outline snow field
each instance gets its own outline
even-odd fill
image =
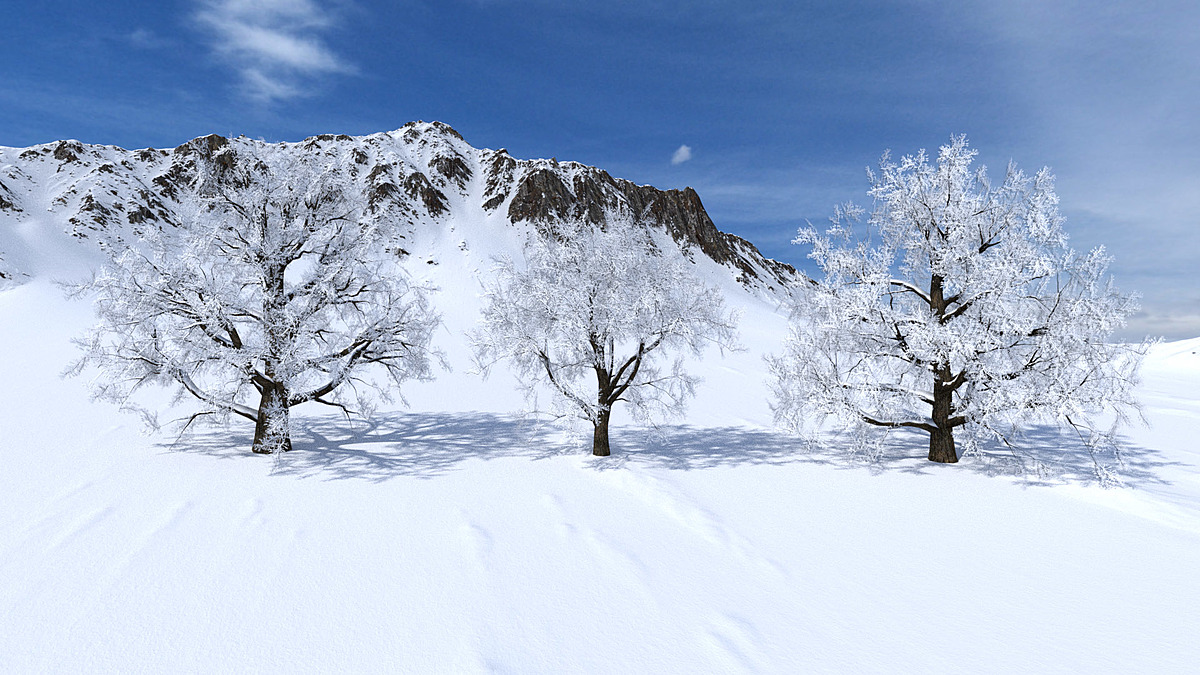
[[[706,360],[706,381],[684,425],[665,425],[660,439],[616,421],[613,458],[593,460],[583,444],[512,417],[518,403],[497,374],[483,384],[460,367],[463,353],[448,345],[455,371],[408,393],[412,410],[383,411],[376,426],[354,428],[334,416],[298,409],[296,451],[277,459],[249,455],[249,425],[205,431],[175,444],[169,434],[141,436],[137,419],[87,399],[83,381],[56,377],[75,352],[68,340],[91,322],[86,304],[66,301],[50,283],[37,281],[0,294],[2,381],[23,383],[0,392],[4,470],[0,477],[0,667],[6,672],[311,672],[346,671],[483,672],[1127,671],[1188,672],[1195,664],[1200,550],[1200,489],[1191,421],[1200,416],[1196,357],[1183,342],[1161,346],[1148,361],[1143,390],[1152,429],[1133,429],[1130,443],[1150,452],[1129,486],[1121,489],[999,475],[982,459],[947,467],[924,463],[920,442],[880,466],[854,462],[836,452],[807,454],[769,428],[759,351],[782,337],[785,323],[755,299],[743,300],[746,352]],[[469,314],[466,307],[447,315],[448,333]]]

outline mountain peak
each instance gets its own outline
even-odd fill
[[[193,138],[170,151],[151,148],[132,150],[67,140],[26,148],[0,148],[0,222],[9,221],[10,227],[0,226],[0,256],[7,250],[12,268],[34,274],[44,270],[21,268],[39,256],[20,251],[32,244],[6,231],[23,222],[37,221],[43,229],[59,228],[75,239],[88,239],[98,230],[128,230],[132,236],[149,223],[179,224],[178,199],[195,174],[196,155],[208,157],[223,151],[234,162],[236,157],[285,155],[302,162],[341,162],[350,167],[344,191],[359,197],[367,212],[397,218],[416,239],[464,220],[485,220],[496,225],[541,227],[565,219],[581,219],[600,227],[615,218],[632,220],[667,232],[687,256],[697,251],[723,266],[745,286],[770,290],[790,285],[796,274],[791,266],[764,258],[750,242],[716,229],[695,189],[663,190],[616,178],[599,168],[557,159],[515,159],[505,150],[475,149],[452,127],[442,122],[413,121],[393,131],[355,137],[343,134],[319,134],[297,142],[268,143],[243,137],[229,138],[215,134]]]

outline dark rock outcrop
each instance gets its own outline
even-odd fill
[[[605,171],[586,166],[573,177],[570,188],[561,178],[561,165],[553,163],[550,168],[538,168],[526,174],[517,187],[508,211],[510,220],[540,223],[564,219],[580,219],[599,225],[611,217],[630,217],[636,222],[665,229],[685,250],[695,247],[716,262],[739,269],[744,284],[758,279],[764,271],[770,278],[761,281],[786,285],[797,274],[793,266],[764,258],[751,243],[739,237],[718,230],[705,210],[698,194],[691,187],[680,190],[663,190],[613,178]]]
[[[430,168],[456,184],[460,190],[465,189],[467,182],[471,179],[473,172],[464,159],[458,155],[451,156],[439,156],[430,161]]]
[[[4,211],[21,212],[22,210],[17,204],[16,197],[10,189],[0,181],[0,211]]]
[[[517,164],[516,160],[507,154],[507,150],[501,149],[492,155],[491,159],[487,161],[486,181],[483,207],[488,211],[492,211],[499,207],[507,199]]]
[[[577,208],[579,204],[572,193],[556,172],[546,169],[539,169],[525,176],[517,187],[515,195],[508,209],[509,219],[514,222],[523,221],[541,222],[558,219],[577,217]]]
[[[83,154],[83,148],[80,143],[73,141],[60,141],[55,147],[53,151],[53,157],[58,160],[64,163],[69,163],[77,161],[80,155]]]
[[[439,216],[449,211],[446,195],[435,188],[429,180],[423,173],[415,172],[404,179],[403,186],[406,194],[411,198],[420,199],[425,209],[433,216]]]

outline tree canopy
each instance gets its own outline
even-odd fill
[[[796,296],[791,333],[782,354],[769,358],[775,415],[779,424],[809,435],[830,421],[857,431],[856,448],[878,451],[882,431],[903,428],[925,431],[930,437],[929,460],[956,462],[955,432],[961,429],[971,449],[987,437],[1010,443],[1032,422],[1058,422],[1084,430],[1090,447],[1113,442],[1115,435],[1098,427],[1096,413],[1114,414],[1119,423],[1137,408],[1132,391],[1145,345],[1112,344],[1109,337],[1137,307],[1136,297],[1119,293],[1107,271],[1109,259],[1102,247],[1081,255],[1067,245],[1051,173],[1045,168],[1031,177],[1010,164],[1002,182],[993,184],[984,167],[972,168],[975,155],[964,136],[954,136],[932,163],[923,151],[893,162],[887,154],[869,178],[874,207],[863,225],[864,210],[851,204],[837,208],[827,231],[802,228],[795,243],[808,245],[823,275]]]
[[[478,361],[486,368],[500,360],[509,360],[532,401],[539,383],[549,385],[558,412],[584,418],[594,425],[593,454],[609,455],[608,425],[614,405],[625,401],[637,419],[647,420],[656,414],[679,414],[693,393],[699,379],[686,372],[681,358],[665,364],[661,361],[667,353],[700,355],[708,344],[728,347],[734,343],[736,317],[726,311],[720,291],[701,282],[683,258],[660,250],[647,229],[628,222],[614,221],[603,227],[582,223],[563,223],[533,235],[528,243],[524,268],[509,258],[499,263],[495,282],[488,285],[481,326],[473,337]]]
[[[197,157],[195,175],[180,198],[181,223],[147,227],[139,242],[127,248],[112,242],[113,259],[84,290],[94,292],[99,324],[81,344],[87,352],[79,364],[101,367],[96,396],[127,403],[132,392],[148,384],[173,386],[201,407],[185,421],[234,415],[256,422],[253,451],[266,453],[290,449],[289,409],[306,401],[327,404],[345,411],[369,412],[374,394],[384,396],[407,378],[430,378],[431,334],[438,321],[421,288],[413,285],[397,262],[386,215],[371,217],[338,189],[338,177],[347,167],[315,158],[299,161],[238,151],[233,145]]]

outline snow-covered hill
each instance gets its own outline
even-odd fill
[[[280,151],[365,153],[355,188],[368,200],[372,189],[411,215],[408,269],[433,284],[446,322],[436,338],[455,370],[404,390],[410,406],[384,409],[369,426],[298,407],[294,452],[269,458],[249,454],[250,425],[210,429],[179,440],[167,433],[142,435],[138,418],[87,398],[86,378],[58,377],[78,352],[70,341],[93,322],[87,302],[67,300],[51,279],[84,275],[102,259],[89,243],[95,226],[134,230],[173,219],[168,177],[213,136],[163,154],[66,143],[0,152],[0,246],[14,282],[0,291],[0,657],[2,672],[333,672],[1192,672],[1198,659],[1200,546],[1200,341],[1160,344],[1148,358],[1140,391],[1151,426],[1129,430],[1123,488],[1095,486],[1090,457],[1077,440],[1053,430],[1034,430],[1029,457],[968,457],[952,467],[929,464],[921,438],[898,436],[886,461],[872,464],[844,456],[836,445],[809,450],[771,429],[762,354],[779,350],[787,324],[770,287],[786,282],[786,270],[752,255],[750,246],[712,235],[685,193],[664,193],[600,177],[603,172],[567,162],[513,160],[500,151],[476,151],[439,125],[411,125],[397,132],[363,138],[319,137]],[[688,243],[697,269],[742,312],[742,352],[709,355],[697,368],[705,379],[686,419],[649,433],[614,417],[613,457],[588,457],[587,444],[515,415],[522,402],[502,371],[483,381],[471,372],[463,332],[477,320],[479,281],[495,255],[516,251],[524,225],[566,209],[581,217],[623,207],[662,221],[663,235]],[[512,177],[488,186],[492,166],[511,167]],[[721,260],[714,241],[725,241],[741,261]]]

